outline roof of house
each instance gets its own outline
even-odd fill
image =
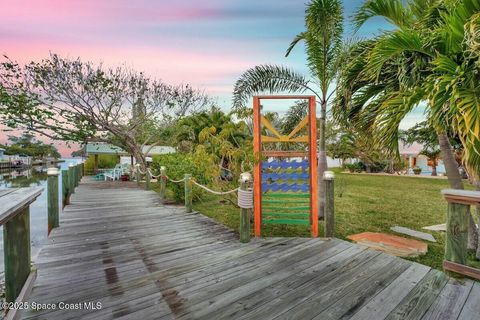
[[[88,142],[85,147],[85,151],[87,155],[103,154],[112,155],[129,155],[129,152],[126,151],[119,147],[115,146],[111,144],[96,142]],[[163,154],[172,153],[176,152],[175,148],[168,146],[143,146],[143,153],[150,156]]]
[[[418,156],[421,151],[422,151],[423,147],[421,144],[417,143],[416,142],[410,145],[406,145],[401,141],[399,141],[399,151],[400,155],[407,156]]]

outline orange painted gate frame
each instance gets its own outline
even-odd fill
[[[304,100],[308,100],[309,134],[309,150],[308,155],[309,163],[310,191],[310,214],[311,236],[318,237],[318,184],[317,179],[318,175],[317,164],[317,138],[316,105],[316,100],[315,96],[281,95],[283,96],[253,96],[253,139],[255,159],[254,174],[254,230],[256,238],[261,236],[262,214],[262,180],[261,173],[262,165],[261,161],[262,157],[261,124],[260,100],[283,100],[287,99]]]

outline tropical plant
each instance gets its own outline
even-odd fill
[[[233,176],[238,177],[242,170],[242,164],[253,162],[252,155],[252,145],[251,138],[245,121],[233,121],[232,114],[226,114],[217,108],[212,108],[211,110],[198,113],[192,115],[181,119],[177,124],[177,134],[175,138],[183,153],[191,153],[204,156],[209,155],[216,165],[213,170],[217,170],[221,169],[228,172]]]
[[[354,17],[357,29],[372,17],[382,17],[395,26],[395,30],[383,33],[376,38],[358,43],[351,48],[347,66],[343,70],[339,83],[337,113],[341,113],[340,118],[347,118],[358,124],[371,130],[376,138],[377,143],[389,146],[392,151],[398,150],[398,125],[413,108],[421,105],[425,106],[428,124],[436,131],[450,184],[454,188],[463,189],[463,184],[447,134],[450,130],[461,138],[465,152],[464,161],[477,178],[479,171],[479,156],[478,131],[480,127],[479,106],[476,97],[478,82],[478,64],[475,59],[475,38],[478,37],[477,20],[480,4],[477,0],[412,0],[405,3],[401,0],[369,0],[360,9]],[[470,247],[474,246],[473,240],[476,229],[471,218],[470,227]]]
[[[312,0],[307,6],[305,16],[305,26],[306,30],[295,37],[287,49],[286,56],[289,56],[294,47],[300,42],[304,42],[306,47],[307,63],[310,72],[311,80],[300,74],[286,67],[273,65],[260,65],[248,70],[237,80],[234,90],[234,105],[237,110],[245,108],[246,102],[254,95],[263,92],[275,93],[282,92],[295,92],[300,93],[309,92],[315,95],[321,105],[319,127],[319,164],[318,169],[319,187],[319,217],[323,216],[324,192],[323,173],[327,168],[325,145],[325,129],[327,106],[333,94],[329,89],[336,77],[339,58],[341,57],[342,47],[343,19],[343,8],[340,0]]]

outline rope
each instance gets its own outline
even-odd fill
[[[252,209],[253,207],[253,191],[252,189],[246,190],[238,189],[238,206],[241,208],[248,209]]]
[[[161,173],[157,174],[159,175],[154,175],[150,169],[148,169],[148,171],[151,177],[156,179],[161,176]]]
[[[198,183],[194,180],[192,178],[192,182],[199,187],[213,194],[218,195],[225,195],[233,193],[237,191],[239,189],[237,188],[229,191],[223,192],[215,191],[209,188]]]
[[[184,182],[184,178],[183,178],[180,180],[174,180],[170,179],[167,175],[166,178],[166,179],[174,183],[179,183]]]

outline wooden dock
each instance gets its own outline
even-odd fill
[[[183,207],[168,206],[161,204],[156,193],[138,188],[133,184],[122,182],[91,182],[85,177],[60,218],[60,227],[52,231],[49,244],[41,251],[35,264],[38,269],[38,276],[29,298],[30,306],[34,303],[55,304],[55,310],[46,305],[36,310],[23,311],[22,318],[30,319],[226,319],[480,319],[480,283],[469,280],[455,280],[436,270],[337,239],[329,240],[302,238],[277,238],[257,239],[242,245],[235,233],[200,214],[186,214]]]

